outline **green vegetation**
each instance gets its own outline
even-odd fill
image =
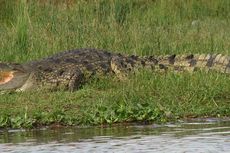
[[[44,57],[63,50],[78,48],[101,48],[126,54],[147,55],[195,53],[218,53],[229,54],[230,48],[230,0],[224,0],[126,0],[97,0],[93,1],[87,0],[40,0],[36,1],[30,0],[0,0],[0,61],[6,61],[23,62]],[[0,95],[0,127],[11,127],[15,128],[26,127],[34,127],[42,125],[60,124],[67,125],[87,125],[110,124],[118,122],[164,122],[189,117],[219,117],[230,116],[230,76],[223,74],[199,72],[192,74],[187,73],[179,74],[170,73],[164,74],[142,71],[135,75],[130,75],[128,79],[122,81],[114,77],[105,77],[88,83],[81,89],[72,93],[64,91],[50,92],[39,91],[39,92],[16,93]]]

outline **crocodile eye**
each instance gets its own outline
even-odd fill
[[[8,68],[8,65],[5,63],[0,63],[0,67],[1,69]]]

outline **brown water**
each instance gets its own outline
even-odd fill
[[[32,130],[28,131],[22,130],[4,130],[0,131],[0,153],[27,153],[31,152],[42,153],[62,153],[71,152],[76,153],[81,152],[99,152],[97,153],[106,152],[138,152],[136,153],[144,152],[163,152],[190,153],[194,152],[197,153],[202,152],[215,153],[219,152],[230,153],[230,120],[221,120],[209,119],[205,121],[182,122],[175,124],[171,124],[159,125],[155,124],[149,125],[143,125],[121,126],[106,128],[68,128],[50,129],[46,128],[37,130]]]

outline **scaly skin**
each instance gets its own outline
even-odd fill
[[[0,91],[24,91],[34,89],[46,88],[52,90],[61,88],[73,91],[77,89],[90,79],[94,75],[98,76],[103,75],[115,74],[119,77],[124,77],[127,73],[136,71],[141,68],[146,68],[155,71],[163,71],[172,69],[175,71],[193,71],[197,68],[203,68],[207,70],[211,69],[226,73],[230,73],[230,59],[228,56],[216,55],[207,55],[203,54],[197,55],[184,55],[158,56],[154,57],[152,56],[146,57],[130,56],[112,53],[106,51],[94,49],[79,49],[77,50],[67,51],[59,53],[47,58],[22,64],[12,63],[0,63]]]

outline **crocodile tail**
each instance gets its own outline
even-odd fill
[[[175,71],[187,71],[192,72],[200,69],[203,70],[207,71],[212,70],[219,72],[226,73],[230,73],[230,57],[225,55],[219,54],[192,54],[190,55],[172,55],[160,56],[156,57],[158,64],[160,68],[168,69],[172,69]]]

